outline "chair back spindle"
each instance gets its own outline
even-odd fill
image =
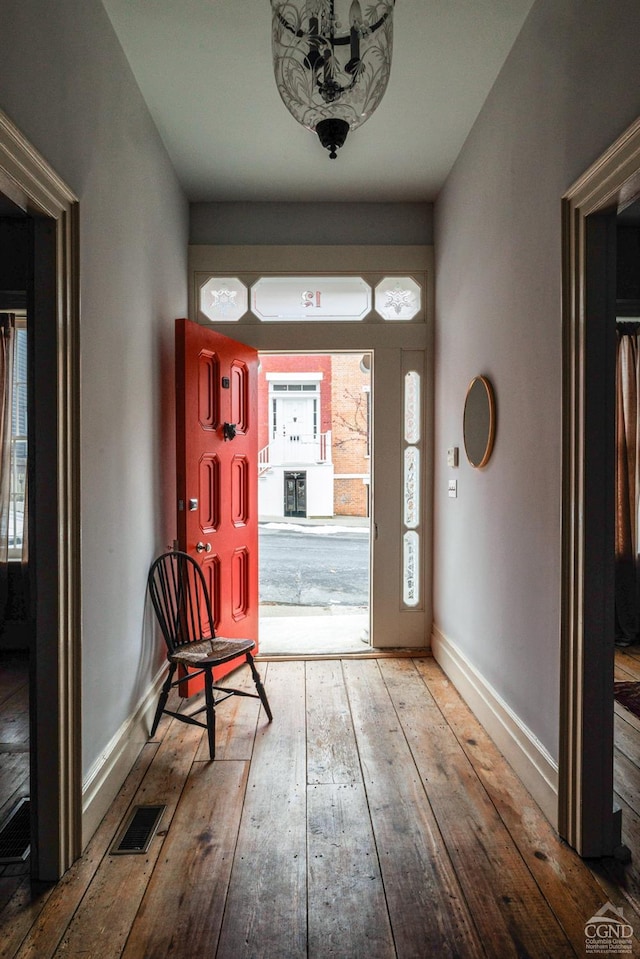
[[[151,567],[148,579],[149,594],[164,638],[170,653],[190,643],[215,637],[211,604],[203,573],[196,561],[184,552],[174,551],[158,558]]]

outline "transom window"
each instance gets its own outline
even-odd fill
[[[248,285],[241,277],[201,275],[198,284],[198,302],[200,313],[212,323],[258,320],[262,322],[294,322],[332,321],[351,322],[424,321],[424,304],[423,287],[416,277],[406,276],[365,277],[361,276],[263,276]]]
[[[317,392],[318,388],[316,384],[298,384],[292,383],[290,384],[274,384],[271,389],[275,392],[286,392],[284,391],[297,392],[303,391],[310,392]]]

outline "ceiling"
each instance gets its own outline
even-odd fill
[[[280,100],[273,77],[271,57],[271,10],[269,0],[102,0],[188,197],[194,201],[330,201],[420,202],[435,199],[531,7],[534,0],[397,0],[394,21],[394,56],[389,86],[380,107],[364,126],[351,134],[336,160],[331,160],[316,138],[293,119]]]

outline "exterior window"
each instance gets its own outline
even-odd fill
[[[14,350],[15,348],[12,412],[10,497],[9,531],[8,546],[9,558],[19,558],[22,551],[24,530],[27,460],[27,333],[26,326],[18,326],[15,333]]]
[[[365,387],[364,390],[365,401],[366,429],[366,456],[370,457],[371,453],[371,396],[370,387]]]

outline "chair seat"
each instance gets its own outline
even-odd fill
[[[213,639],[204,639],[190,643],[178,648],[168,657],[171,662],[187,666],[202,667],[209,665],[219,665],[227,662],[244,653],[251,652],[255,647],[255,641],[248,639],[242,639],[236,640],[217,637]]]

